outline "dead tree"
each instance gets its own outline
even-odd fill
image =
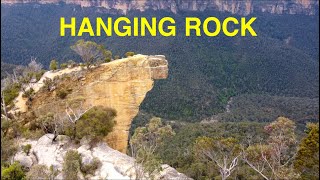
[[[4,113],[5,119],[8,120],[9,119],[8,116],[6,107],[6,103],[5,102],[3,90],[1,90],[1,101],[2,99],[1,106]]]

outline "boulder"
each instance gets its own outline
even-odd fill
[[[21,163],[20,164],[24,167],[28,169],[30,169],[33,164],[34,164],[33,161],[32,154],[28,156],[23,152],[19,152],[14,156],[13,161],[17,161]]]

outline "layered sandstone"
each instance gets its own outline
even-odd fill
[[[163,10],[170,11],[174,13],[178,13],[180,11],[206,11],[204,10],[212,11],[229,12],[233,14],[248,15],[252,13],[259,12],[275,14],[301,14],[312,15],[316,14],[319,7],[319,0],[247,0],[178,0],[155,1],[153,0],[5,0],[0,2],[5,4],[26,3],[34,3],[34,2],[42,4],[53,3],[57,4],[58,3],[63,2],[67,4],[72,4],[79,5],[82,7],[100,7],[113,12],[115,10],[125,14],[126,13],[131,10],[137,10],[144,11],[149,9],[156,10]]]
[[[129,131],[132,120],[138,113],[140,104],[141,104],[145,97],[147,92],[151,90],[155,79],[163,79],[167,78],[168,72],[168,64],[163,56],[135,56],[130,58],[121,60],[114,63],[105,64],[105,68],[96,74],[96,80],[87,84],[84,88],[84,96],[88,105],[100,105],[113,108],[117,111],[116,124],[113,132],[109,134],[106,139],[109,145],[115,149],[123,152],[126,150]]]
[[[26,114],[33,114],[37,117],[43,116],[50,112],[56,114],[58,119],[67,118],[65,110],[67,106],[71,107],[74,111],[78,111],[99,105],[112,108],[117,111],[116,124],[113,131],[105,139],[109,146],[122,152],[126,152],[129,131],[133,118],[137,115],[140,105],[144,99],[148,91],[152,90],[155,79],[165,79],[168,75],[168,63],[164,56],[159,55],[157,56],[135,55],[136,56],[113,61],[109,63],[105,63],[91,70],[81,70],[81,68],[75,68],[75,70],[63,70],[56,72],[47,72],[39,82],[33,85],[37,92],[28,109],[21,107],[16,107],[14,111]],[[52,78],[60,76],[60,81],[55,91],[49,92],[41,89],[42,83],[44,78]],[[55,95],[61,86],[65,89],[70,89],[70,92],[64,100]],[[25,98],[17,99],[16,106],[27,103]]]

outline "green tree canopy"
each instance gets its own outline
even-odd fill
[[[238,158],[240,155],[241,151],[241,147],[238,143],[238,141],[234,138],[224,138],[220,137],[214,138],[204,137],[201,137],[197,138],[193,147],[193,150],[195,155],[200,161],[204,161],[205,162],[210,161],[214,163],[218,167],[221,177],[223,180],[230,176],[238,164]]]
[[[95,106],[86,112],[76,123],[76,137],[80,139],[86,136],[94,139],[103,137],[113,130],[113,128],[116,123],[114,119],[115,118],[117,114],[115,110],[110,108],[108,108],[101,106]]]
[[[112,58],[112,54],[111,51],[106,50],[103,45],[100,45],[94,42],[90,41],[78,40],[74,45],[70,47],[71,49],[81,56],[82,61],[86,64],[88,69],[97,61],[101,61],[105,62]]]
[[[58,68],[58,64],[57,60],[53,59],[53,61],[52,59],[49,66],[50,70],[57,70]]]
[[[294,165],[297,170],[301,172],[301,178],[307,180],[315,180],[319,178],[319,123],[315,124],[316,123],[310,123],[308,124],[307,125],[307,132],[306,130],[307,136],[301,142],[299,146],[297,155],[295,159]]]

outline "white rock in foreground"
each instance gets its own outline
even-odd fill
[[[65,154],[68,150],[77,150],[79,154],[81,154],[82,159],[82,163],[87,164],[91,163],[95,157],[101,162],[101,166],[96,171],[94,175],[89,178],[93,180],[96,179],[113,179],[111,180],[117,179],[121,180],[128,179],[135,179],[135,168],[134,170],[135,159],[117,151],[111,148],[105,143],[101,143],[97,144],[97,146],[90,149],[87,144],[83,144],[79,147],[72,144],[69,137],[61,135],[57,137],[56,142],[52,142],[53,134],[46,134],[37,141],[32,141],[28,140],[19,144],[22,145],[31,144],[32,146],[28,157],[24,152],[20,151],[14,156],[14,160],[18,161],[24,166],[29,168],[34,165],[39,164],[45,165],[48,167],[53,166],[56,170],[62,171],[63,163],[63,158]],[[178,180],[187,179],[191,179],[183,174],[178,172],[173,168],[167,165],[162,165],[163,170],[160,174],[156,175],[156,179],[180,179]],[[62,172],[55,178],[62,178]]]

